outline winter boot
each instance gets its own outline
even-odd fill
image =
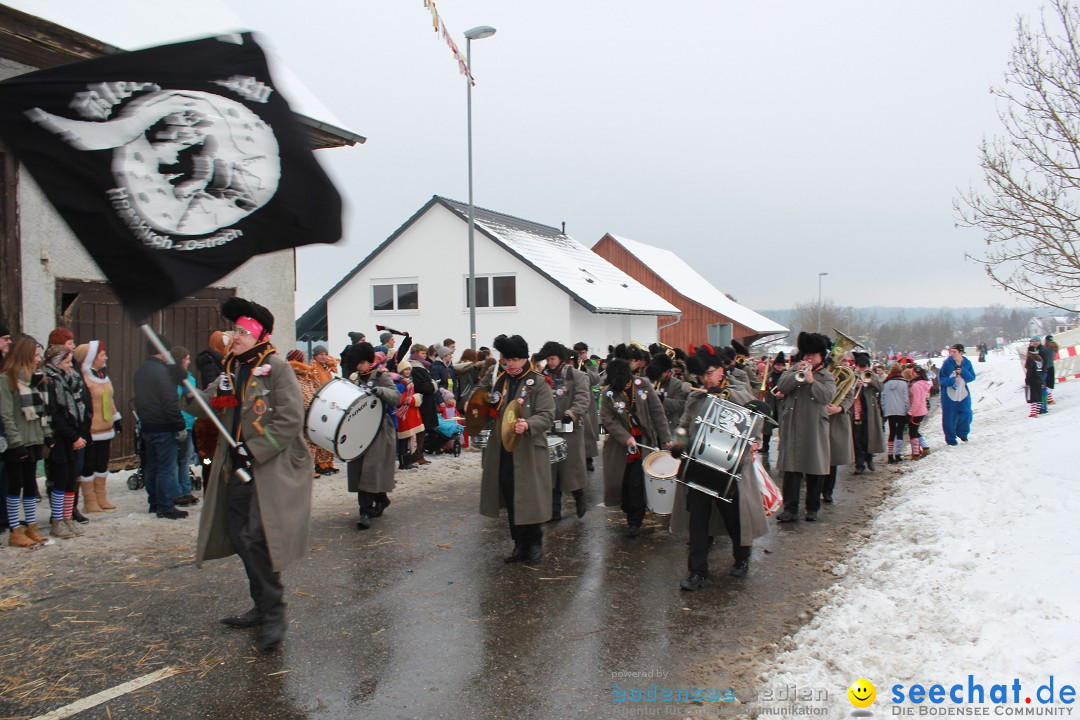
[[[75,523],[72,519],[68,518],[63,521],[67,527],[76,537],[85,535],[86,531],[79,525]]]
[[[887,464],[895,464],[896,462],[895,456],[893,454],[889,454],[887,457]]]
[[[66,539],[71,539],[75,537],[74,533],[69,528],[66,522],[67,521],[54,519],[51,522],[50,536],[55,538]]]
[[[87,514],[101,513],[102,510],[97,501],[96,492],[93,481],[84,481],[80,479],[79,483],[83,496],[83,512]]]
[[[25,528],[20,525],[11,530],[8,546],[15,547],[33,547],[38,543],[26,536]]]
[[[587,508],[584,490],[572,491],[576,506],[576,513],[578,518],[583,518],[587,511]]]
[[[107,477],[95,476],[93,483],[97,502],[99,507],[106,512],[115,512],[116,506],[109,501],[107,497]]]
[[[555,489],[552,492],[552,514],[550,522],[555,522],[562,519],[561,511],[562,499],[562,491]]]
[[[25,530],[26,537],[35,543],[39,544],[43,544],[46,542],[44,537],[40,535],[38,528],[36,523],[27,523]]]

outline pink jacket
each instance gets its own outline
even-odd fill
[[[931,383],[926,380],[916,380],[911,382],[909,388],[910,408],[909,412],[912,417],[918,417],[925,416],[928,412],[927,399],[929,395],[931,387]]]

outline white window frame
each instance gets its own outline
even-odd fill
[[[419,277],[398,277],[396,278],[385,278],[371,279],[369,287],[369,298],[372,314],[377,315],[404,314],[419,314]],[[376,286],[392,286],[394,308],[381,310],[376,308],[374,293]],[[417,308],[402,309],[397,306],[400,298],[399,289],[401,285],[416,285],[417,299]]]
[[[512,312],[518,310],[517,300],[518,294],[517,281],[517,274],[513,272],[495,273],[476,274],[475,279],[478,287],[482,282],[487,283],[489,304],[485,306],[477,306],[476,312]],[[515,304],[510,306],[494,306],[490,304],[493,300],[494,292],[492,278],[502,278],[504,277],[513,278]],[[464,273],[462,284],[464,314],[469,312],[468,294],[469,286],[469,275]]]

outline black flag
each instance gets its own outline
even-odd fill
[[[113,286],[126,309],[137,320],[215,282],[254,255],[314,243],[333,243],[341,238],[341,198],[315,158],[297,120],[271,78],[263,52],[247,32],[170,45],[81,62],[19,76],[0,84],[0,134],[6,146],[26,167]]]

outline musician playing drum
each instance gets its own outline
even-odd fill
[[[608,363],[606,381],[601,400],[600,420],[608,434],[602,451],[606,505],[613,506],[619,501],[627,519],[626,538],[639,537],[646,509],[645,484],[642,465],[643,454],[639,444],[667,449],[671,447],[671,434],[661,401],[647,378],[633,376],[629,362],[616,357]]]
[[[480,513],[497,519],[501,507],[506,507],[511,537],[514,541],[514,552],[503,561],[539,563],[543,557],[541,524],[551,518],[552,478],[546,434],[555,420],[554,396],[548,382],[530,366],[527,342],[519,335],[500,335],[492,342],[505,364],[492,382],[492,375],[484,374],[479,386],[490,391],[489,402],[495,411],[495,425],[483,454]]]
[[[370,528],[373,518],[380,517],[391,502],[387,496],[395,487],[396,448],[397,438],[394,422],[396,409],[402,397],[389,373],[375,365],[375,349],[370,343],[360,342],[348,348],[342,357],[342,366],[349,375],[350,380],[382,400],[384,413],[377,433],[362,456],[347,463],[347,484],[349,492],[357,492],[359,510],[357,529],[364,530]]]
[[[689,513],[689,534],[688,577],[679,584],[683,590],[694,591],[708,586],[708,563],[709,539],[718,529],[715,522],[717,516],[721,519],[731,540],[734,564],[730,573],[733,577],[747,577],[753,539],[767,534],[766,519],[753,465],[754,447],[749,447],[744,454],[736,471],[741,477],[740,482],[731,484],[729,495],[731,502],[726,502],[693,488],[687,489],[686,508]],[[677,438],[672,454],[677,457],[683,453],[696,431],[696,418],[702,416],[709,401],[708,393],[722,393],[725,357],[706,345],[698,349],[696,356],[702,385],[708,392],[691,392],[677,431]],[[725,488],[729,484],[727,476],[684,456],[681,461],[688,464],[684,479],[711,488]],[[728,387],[727,401],[743,405],[755,399],[739,383]]]
[[[552,484],[552,521],[561,520],[562,492],[570,492],[574,497],[577,517],[582,518],[587,510],[585,491],[587,481],[585,443],[585,419],[591,403],[591,385],[588,375],[573,368],[568,362],[571,353],[566,347],[556,341],[548,341],[543,345],[539,354],[547,360],[543,374],[551,386],[554,394],[557,435],[567,443],[567,458],[551,465]]]

